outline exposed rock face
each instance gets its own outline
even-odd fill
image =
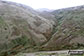
[[[12,2],[0,1],[0,56],[10,56],[8,55],[13,56],[10,54],[15,54],[19,52],[28,52],[46,50],[52,50],[69,49],[75,49],[84,47],[84,15],[83,17],[84,13],[84,6],[74,7],[72,8],[62,9],[51,12],[47,13],[49,12],[43,13],[44,12],[40,13],[39,13],[35,11],[31,8],[27,6],[20,4],[14,3]]]

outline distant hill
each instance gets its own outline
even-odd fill
[[[44,12],[51,12],[55,10],[52,9],[44,8],[40,8],[35,11]]]
[[[58,24],[57,25],[54,29],[53,32],[55,34],[53,34],[51,39],[44,45],[43,44],[44,50],[46,49],[49,50],[49,49],[52,50],[50,49],[54,50],[57,49],[55,50],[59,49],[57,50],[66,49],[84,49],[83,46],[84,48],[84,15],[83,17],[84,13],[84,5],[82,6],[80,6],[68,8],[63,9],[55,10],[52,12],[50,13],[54,15],[57,20]]]

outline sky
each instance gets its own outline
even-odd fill
[[[11,1],[24,4],[29,6],[33,8],[34,9],[44,8],[53,9],[58,9],[70,7],[82,5],[84,5],[84,0],[9,0],[7,1]]]

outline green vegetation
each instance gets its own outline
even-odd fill
[[[18,53],[18,54],[14,56],[25,56],[25,54],[23,53]]]
[[[84,35],[84,8],[72,9],[72,8],[56,10],[57,11],[50,12],[51,14],[49,15],[53,17],[48,17],[49,16],[46,12],[48,18],[43,17],[37,13],[31,9],[28,8],[28,11],[25,5],[22,5],[14,3],[12,5],[12,2],[7,3],[7,5],[4,5],[8,8],[6,10],[5,7],[2,6],[7,2],[4,3],[0,1],[1,4],[0,5],[1,6],[0,11],[1,12],[0,15],[1,15],[0,18],[0,56],[11,56],[16,54],[18,56],[22,55],[23,56],[22,53],[26,52],[29,53],[29,52],[40,51],[51,51],[70,49],[84,49],[84,37],[83,39]],[[48,53],[41,53],[36,55],[53,55],[66,56],[66,54],[62,54],[52,53],[54,54]],[[56,21],[52,20],[54,19],[58,21]],[[55,21],[55,26],[54,24]],[[21,53],[18,52],[23,52]],[[16,53],[20,53],[18,54]],[[15,10],[12,10],[13,9]]]
[[[3,20],[0,15],[0,24],[4,23],[3,22]]]
[[[21,52],[25,52],[27,49],[32,48],[34,47],[31,40],[29,38],[28,40],[28,36],[27,38],[24,34],[23,36],[12,40],[11,43],[7,44],[5,44],[7,45],[2,47],[6,49],[3,51],[1,51],[0,55],[3,56],[8,55],[6,56],[13,55],[14,55],[20,52],[21,50]],[[32,49],[32,51],[33,51],[33,50]]]
[[[75,43],[77,44],[72,44],[75,42],[71,40],[77,38],[80,38],[82,40],[81,38],[84,37],[84,15],[83,17],[84,11],[82,10],[81,9],[84,9],[80,7],[81,8],[76,10],[74,9],[75,10],[71,9],[71,7],[69,11],[68,9],[70,8],[57,10],[56,10],[51,13],[55,16],[56,20],[57,18],[58,23],[56,27],[54,27],[53,34],[55,37],[53,37],[53,39],[57,38],[56,39],[54,42],[52,39],[53,42],[49,42],[54,44],[55,41],[58,40],[61,38],[64,38],[60,41],[60,45],[59,43],[60,47],[58,49],[56,46],[57,49],[55,50],[60,49],[84,49],[84,45],[83,47],[84,44],[83,43],[79,44]],[[53,48],[54,50],[55,48],[54,46],[51,48],[48,49],[52,49]],[[65,43],[64,44],[62,43],[64,40]],[[44,50],[47,49],[46,47]],[[70,40],[65,40],[68,39]],[[73,43],[70,43],[71,42]]]
[[[22,37],[14,39],[14,40],[11,41],[15,44],[24,46],[28,43],[30,43],[30,41],[26,36],[22,36]]]

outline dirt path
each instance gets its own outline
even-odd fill
[[[45,51],[41,52],[29,53],[25,53],[25,55],[23,56],[69,56],[68,52],[70,51],[68,50],[63,50],[61,51]],[[82,50],[71,50],[74,51],[84,51]]]
[[[70,50],[66,50],[64,51],[45,51],[41,52],[29,53],[25,53],[25,56],[49,56],[52,55],[50,56],[54,55],[52,56],[59,54],[68,54],[68,51]]]

